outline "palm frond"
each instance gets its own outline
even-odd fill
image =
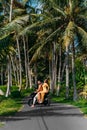
[[[13,16],[15,17],[23,14],[27,12],[26,11],[25,9],[17,8],[18,9],[14,9],[13,12]]]
[[[6,57],[8,55],[6,54],[11,54],[15,53],[15,50],[13,46],[12,38],[9,34],[9,36],[4,38],[5,39],[0,40],[0,60]]]
[[[19,17],[14,20],[13,21],[9,23],[5,26],[2,28],[1,27],[0,36],[0,40],[8,36],[13,32],[17,32],[17,33],[21,31],[22,30],[24,25],[28,22],[29,18],[29,15],[24,15],[26,16]]]
[[[41,42],[44,36],[45,40],[46,39],[45,35],[48,34],[46,35],[51,35],[48,33],[51,33],[51,29],[47,29],[46,31],[40,30],[41,31],[37,32],[38,38],[36,42],[36,44],[32,45],[34,46],[30,48],[28,52],[28,53],[38,48],[38,45],[39,47],[42,43]]]
[[[76,26],[78,30],[79,35],[81,36],[81,40],[83,44],[86,48],[87,50],[87,32],[85,30],[78,26]]]
[[[57,30],[52,33],[43,41],[41,41],[41,44],[39,48],[38,46],[38,48],[34,54],[30,62],[30,64],[38,58],[42,52],[43,47],[47,44],[46,43],[50,41],[50,39],[51,41],[53,37],[57,34],[59,33],[57,32],[60,32],[62,28],[63,28],[65,24],[63,25],[57,29]]]
[[[79,26],[80,26],[85,29],[86,32],[87,30],[87,16],[83,15],[78,15],[77,19],[76,17],[76,22],[78,25]]]
[[[42,52],[41,51],[44,45],[43,43],[42,45],[40,45],[32,57],[30,61],[30,64],[36,60],[37,60],[40,55]]]
[[[61,34],[61,30],[65,25],[64,23],[63,25],[59,27],[59,28],[54,31],[52,31],[54,32],[50,34],[45,40],[44,44],[45,44],[53,38],[54,36],[59,35],[60,32]],[[59,32],[59,33],[58,34],[58,32]]]
[[[87,21],[87,14],[86,16],[84,15],[80,15],[82,14],[78,15],[78,17],[83,18],[85,20],[86,19]]]
[[[44,36],[44,38],[49,35],[51,34],[52,30],[51,28],[47,28],[45,31],[44,29],[37,32],[38,39],[36,40],[41,40]]]
[[[16,52],[16,51],[13,46],[9,46],[8,48],[9,52],[9,54],[17,53]]]
[[[29,53],[34,50],[38,48],[39,45],[40,47],[41,43],[39,42],[35,44],[28,50],[28,54]]]
[[[59,7],[53,0],[49,0],[50,3],[51,1],[52,7],[53,9],[60,13],[65,17],[66,17],[66,15],[62,9],[62,8]]]
[[[81,8],[81,9],[79,13],[82,14],[86,13],[87,15],[87,7],[83,8],[85,7]]]
[[[61,21],[61,18],[60,17],[56,17],[54,18],[48,18],[44,20],[42,20],[38,22],[36,22],[28,26],[18,34],[18,36],[25,35],[32,29],[37,28],[41,28],[45,26],[47,27],[47,24],[52,24],[54,22],[59,21],[57,22]]]
[[[46,19],[47,18],[51,16],[49,15],[50,16],[46,16],[46,14],[39,14],[31,13],[30,16],[41,19],[42,17],[42,19]]]
[[[67,46],[71,43],[72,43],[73,38],[74,40],[75,30],[75,26],[74,22],[70,21],[66,29],[64,35],[64,39],[63,37],[64,41],[64,45]]]
[[[84,53],[78,57],[77,58],[77,59],[82,61],[87,58],[87,54]]]

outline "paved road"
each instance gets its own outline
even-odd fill
[[[14,116],[10,117],[0,117],[0,120],[6,124],[2,127],[0,127],[0,130],[87,130],[87,120],[79,110],[75,107],[67,105],[55,103],[52,103],[51,106],[47,107],[41,106],[36,106],[35,108],[31,108],[27,105],[27,101],[24,101],[24,108]]]

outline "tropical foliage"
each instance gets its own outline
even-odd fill
[[[54,91],[57,95],[57,96],[62,95],[67,98],[72,97],[74,101],[77,100],[79,92],[82,91],[84,87],[87,82],[87,42],[86,44],[87,38],[87,7],[85,4],[84,0],[35,0],[11,0],[5,1],[7,0],[1,0],[0,3],[0,54],[1,84],[7,84],[7,88],[6,97],[11,93],[10,89],[13,84],[18,86],[21,92],[23,88],[27,89],[28,87],[32,88],[34,84],[36,84],[38,79],[43,80],[48,77],[49,81],[50,86],[50,90],[53,94]]]

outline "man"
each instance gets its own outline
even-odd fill
[[[37,93],[41,91],[42,91],[42,84],[40,80],[36,83],[38,84],[38,89],[36,91]]]
[[[39,92],[43,90],[41,81],[40,80],[36,83],[38,84],[38,88],[35,92],[37,93],[34,98],[33,101],[33,105],[30,107],[34,107],[36,100],[38,100],[38,102],[39,102],[41,98],[41,94]]]

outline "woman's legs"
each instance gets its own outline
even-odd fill
[[[44,99],[45,93],[44,91],[41,91],[41,98],[40,103],[43,103]]]

